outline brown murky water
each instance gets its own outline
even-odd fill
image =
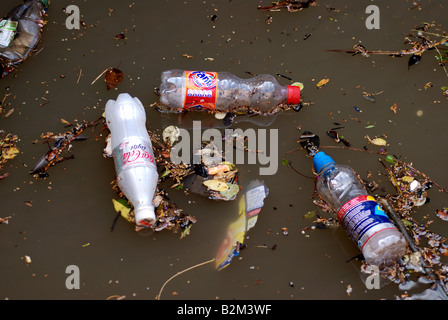
[[[94,120],[102,115],[106,101],[125,91],[138,97],[146,107],[148,129],[159,130],[176,119],[159,113],[149,106],[158,100],[152,89],[160,83],[160,72],[172,68],[231,72],[241,77],[249,77],[246,71],[254,73],[282,74],[305,84],[304,98],[315,103],[299,112],[284,112],[265,128],[279,130],[279,167],[276,175],[258,177],[258,165],[239,165],[242,185],[255,178],[263,179],[270,191],[254,228],[247,233],[246,247],[225,270],[217,271],[212,263],[193,269],[173,279],[164,289],[161,299],[394,299],[404,294],[414,298],[436,299],[436,295],[427,295],[429,285],[418,284],[408,288],[385,282],[380,289],[367,289],[362,280],[359,260],[346,261],[360,253],[342,229],[300,232],[312,223],[303,217],[307,212],[318,209],[312,202],[313,182],[280,163],[287,152],[298,147],[299,127],[320,134],[323,145],[335,145],[325,134],[336,122],[345,127],[341,132],[356,148],[366,145],[365,136],[387,135],[389,152],[405,159],[443,186],[448,185],[446,113],[447,103],[439,88],[448,84],[447,76],[434,58],[435,53],[425,53],[421,62],[408,70],[407,59],[384,56],[362,57],[324,51],[328,49],[350,49],[357,42],[372,50],[396,50],[405,48],[403,33],[424,22],[446,23],[446,3],[442,0],[421,0],[421,10],[408,10],[413,1],[318,1],[318,5],[299,12],[263,12],[257,9],[258,4],[269,5],[270,1],[193,1],[189,0],[133,1],[52,1],[39,53],[31,57],[14,73],[0,81],[0,96],[7,94],[7,110],[14,107],[14,113],[1,119],[1,130],[19,135],[21,154],[3,168],[10,176],[0,182],[1,217],[11,216],[9,223],[0,225],[0,299],[104,299],[116,295],[131,299],[155,299],[165,281],[178,272],[215,257],[229,224],[238,218],[237,202],[215,202],[194,194],[186,196],[180,191],[170,191],[168,196],[187,212],[199,219],[185,239],[167,231],[144,237],[137,234],[132,225],[120,218],[112,233],[111,227],[115,214],[111,201],[116,195],[109,184],[114,178],[113,161],[102,156],[105,141],[90,132],[88,141],[73,143],[74,159],[50,168],[47,180],[34,179],[28,172],[48,146],[31,143],[44,132],[62,132],[66,130],[60,120]],[[363,177],[371,170],[376,176],[384,173],[376,155],[339,149],[326,150],[339,162],[351,164]],[[448,205],[448,195],[433,188],[429,195],[432,201],[414,212],[416,218],[433,220],[431,230],[447,237],[447,223],[435,217],[434,210]],[[91,82],[107,67],[119,67],[126,76],[116,89],[107,91],[103,81]],[[65,28],[66,15],[62,10],[70,4],[78,4],[85,26],[78,31]],[[381,10],[379,30],[367,30],[365,8],[376,3]],[[311,160],[300,150],[287,156],[302,173],[311,175]],[[81,289],[67,290],[66,285],[66,266],[79,266]],[[382,92],[373,104],[362,97],[363,92]],[[0,9],[5,14],[19,1],[3,0]],[[314,85],[324,77],[331,81],[318,91]],[[259,126],[242,121],[234,126],[243,129]],[[399,109],[396,115],[389,109],[395,102]],[[113,39],[119,33],[127,34],[125,40]],[[388,190],[392,190],[384,175],[382,181]],[[433,87],[425,90],[423,85],[432,81]],[[29,265],[24,261],[25,255],[33,259]],[[327,3],[339,11],[327,11]],[[290,84],[286,78],[279,78],[281,84]],[[281,228],[289,229],[285,236]]]

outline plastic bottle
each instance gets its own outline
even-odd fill
[[[123,93],[118,95],[117,101],[110,100],[106,103],[105,114],[107,125],[111,132],[111,143],[119,188],[124,194],[134,207],[135,222],[137,226],[150,227],[156,219],[154,209],[153,200],[157,185],[158,179],[158,175],[151,141],[145,125],[146,117],[144,107],[138,98],[132,98],[128,93]]]
[[[316,188],[319,195],[337,214],[337,218],[350,237],[358,246],[361,250],[366,261],[370,264],[378,266],[380,268],[390,266],[399,260],[405,252],[407,247],[407,243],[404,237],[389,219],[380,206],[373,197],[368,195],[366,190],[360,182],[352,168],[345,165],[336,164],[333,159],[321,151],[320,151],[313,156],[313,163],[315,170],[319,175],[317,179]]]
[[[189,71],[175,69],[164,71],[161,76],[160,96],[161,111],[172,112],[180,112],[184,110],[204,110],[222,112],[247,107],[262,113],[266,113],[271,111],[277,106],[281,104],[298,104],[300,101],[300,89],[298,86],[280,85],[274,77],[270,75],[259,75],[249,79],[241,79],[230,73],[224,72]]]
[[[4,19],[0,19],[0,78],[5,76],[14,70],[14,67],[22,62],[37,46],[42,33],[43,19],[49,5],[48,0],[24,0],[23,3],[13,8]]]

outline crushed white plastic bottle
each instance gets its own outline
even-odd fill
[[[106,103],[105,114],[107,125],[111,133],[111,143],[117,178],[117,182],[120,189],[133,206],[136,225],[142,227],[149,227],[154,224],[156,218],[153,202],[158,180],[158,174],[151,142],[146,126],[146,116],[144,108],[142,104],[138,98],[133,98],[127,93],[118,94],[117,100],[110,100]]]
[[[160,103],[159,110],[163,112],[182,112],[183,110],[198,111],[205,110],[219,112],[226,112],[230,110],[236,110],[249,107],[253,112],[267,113],[271,112],[278,106],[282,104],[298,104],[300,100],[301,91],[299,86],[286,85],[284,86],[280,85],[272,75],[263,74],[247,79],[242,79],[228,72],[190,71],[175,69],[165,71],[161,74],[160,97]]]
[[[376,202],[375,198],[369,195],[359,180],[351,167],[344,165],[336,164],[332,158],[327,156],[324,152],[320,151],[313,156],[313,163],[315,170],[319,175],[317,179],[316,188],[319,195],[337,214],[338,220],[344,228],[349,236],[358,246],[367,262],[380,268],[390,266],[397,262],[407,250],[407,243],[403,235],[390,220],[379,204]]]

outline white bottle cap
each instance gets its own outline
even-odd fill
[[[134,213],[136,225],[141,226],[150,226],[154,224],[156,219],[154,208],[153,206],[141,206],[134,209]]]

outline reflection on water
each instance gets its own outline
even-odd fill
[[[212,264],[193,269],[172,280],[164,289],[163,299],[395,299],[407,294],[411,298],[436,299],[429,285],[415,281],[415,287],[406,287],[391,283],[378,289],[367,289],[360,276],[361,261],[352,259],[360,253],[342,230],[316,229],[309,233],[302,233],[312,222],[303,217],[312,210],[324,217],[328,216],[312,203],[314,181],[305,177],[312,175],[310,160],[302,151],[287,153],[299,147],[297,140],[304,129],[322,136],[321,146],[335,144],[324,132],[337,126],[353,147],[377,150],[366,142],[365,136],[387,135],[387,151],[407,161],[442,185],[448,185],[447,150],[441,143],[447,140],[445,113],[447,102],[440,89],[447,84],[447,77],[434,58],[434,51],[425,53],[419,63],[408,69],[407,59],[379,55],[367,57],[324,51],[328,49],[349,49],[359,42],[372,49],[397,50],[403,47],[403,34],[425,21],[446,22],[443,0],[421,1],[421,9],[409,10],[410,1],[378,3],[381,13],[381,29],[369,30],[365,27],[367,0],[352,2],[336,0],[330,4],[335,10],[329,10],[323,2],[299,12],[256,10],[261,1],[137,1],[99,0],[78,2],[83,24],[80,30],[65,28],[64,10],[72,1],[52,1],[38,52],[24,61],[17,71],[0,80],[0,98],[8,95],[3,104],[5,113],[14,109],[7,117],[2,116],[0,129],[18,135],[20,154],[2,169],[10,175],[0,182],[2,205],[0,218],[10,216],[7,224],[0,224],[0,250],[2,254],[0,299],[104,299],[116,295],[131,299],[154,299],[165,281],[178,272],[214,257],[230,224],[238,218],[238,202],[216,202],[196,194],[186,194],[181,190],[168,190],[170,199],[198,220],[187,238],[167,231],[140,237],[126,221],[119,220],[111,232],[111,226],[115,217],[112,200],[116,195],[110,184],[114,179],[113,161],[102,156],[105,137],[101,132],[86,131],[88,139],[72,146],[73,159],[52,167],[46,179],[35,179],[28,172],[49,147],[31,143],[45,132],[63,132],[67,130],[60,119],[92,121],[101,117],[106,101],[125,91],[139,98],[146,107],[148,129],[160,132],[170,124],[179,124],[177,115],[160,114],[152,106],[159,99],[152,89],[159,85],[161,71],[173,68],[195,70],[227,71],[245,78],[248,72],[285,75],[292,80],[304,83],[304,95],[315,104],[298,112],[286,111],[267,118],[237,117],[231,128],[262,127],[279,130],[279,165],[287,155],[301,175],[280,164],[276,174],[261,177],[270,191],[256,225],[246,235],[244,253],[236,257],[229,266],[218,272]],[[376,155],[339,148],[332,153],[338,162],[350,164],[363,178],[371,174],[386,192],[393,192]],[[434,211],[447,205],[447,194],[434,189],[429,192],[431,201],[413,212],[414,218],[423,224],[430,223],[432,231],[446,237],[446,222],[436,217]],[[111,67],[120,68],[125,77],[115,89],[107,90],[103,80],[92,83],[102,71]],[[74,264],[80,268],[80,289],[69,290],[65,287],[66,267]],[[258,179],[259,165],[239,165],[240,182]],[[225,128],[221,121],[208,114],[201,114],[202,128]],[[19,0],[3,0],[0,9],[5,15]],[[363,98],[363,92],[380,92],[373,103]],[[316,84],[323,78],[331,80],[319,90]],[[189,114],[181,121],[185,129],[192,120]],[[287,78],[278,78],[283,85],[290,84]],[[396,104],[398,112],[389,109]]]

